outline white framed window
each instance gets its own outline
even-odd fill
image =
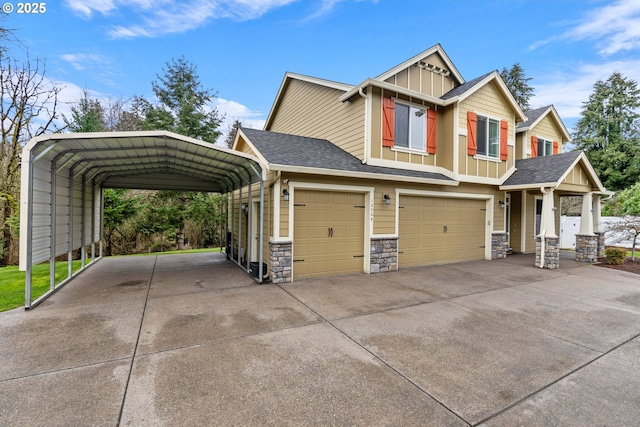
[[[426,116],[427,112],[426,108],[403,103],[396,101],[394,109],[394,127],[395,131],[394,140],[394,147],[410,149],[412,150],[425,151],[426,145]]]
[[[538,156],[546,156],[553,155],[553,141],[538,137]]]
[[[477,154],[494,158],[500,158],[500,121],[498,120],[479,115],[477,115]]]

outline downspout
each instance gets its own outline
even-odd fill
[[[540,259],[540,263],[539,267],[544,269],[545,261],[545,242],[546,228],[546,224],[544,224],[545,228],[541,230],[540,235],[541,244]],[[544,187],[540,187],[540,191],[542,192],[543,196],[543,208],[541,217],[544,216],[544,202],[545,198],[544,197],[547,193]],[[541,219],[541,224],[542,222],[542,217]]]

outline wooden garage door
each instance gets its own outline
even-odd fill
[[[364,233],[365,199],[364,194],[341,192],[295,190],[294,219],[293,270],[294,279],[352,273],[363,271],[364,253]]]
[[[398,256],[399,267],[424,265],[484,259],[485,249],[485,232],[486,202],[482,200],[409,196],[400,196]]]

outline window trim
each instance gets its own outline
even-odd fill
[[[501,128],[500,126],[502,119],[480,112],[475,112],[477,118],[476,127],[476,153],[473,158],[492,161],[498,162],[502,162],[500,155],[500,140]],[[478,129],[478,125],[481,117],[487,119],[487,124],[491,120],[496,122],[497,126],[498,134],[497,142],[496,143],[498,148],[496,157],[489,155],[490,150],[489,133],[489,126],[487,126],[487,154],[483,154],[479,152],[478,136],[479,134]]]
[[[411,102],[396,98],[392,98],[395,104],[400,104],[409,107],[409,112],[413,108],[424,110],[424,122],[424,132],[423,136],[422,147],[416,148],[411,147],[411,121],[409,120],[408,136],[409,135],[408,147],[398,146],[396,142],[397,128],[395,125],[395,115],[398,110],[394,108],[394,146],[389,148],[393,151],[412,153],[418,153],[422,155],[429,155],[427,148],[427,139],[428,133],[427,122],[427,118],[429,107],[425,105]]]
[[[553,154],[553,140],[542,137],[536,135],[536,136],[538,140],[538,153],[537,157],[548,156],[554,155]],[[549,143],[550,149],[550,150],[547,154],[546,146],[547,148],[546,143]],[[544,154],[541,154],[542,150],[541,151],[541,147],[544,147]]]

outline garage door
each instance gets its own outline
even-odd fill
[[[365,199],[364,194],[339,192],[295,190],[294,216],[293,273],[294,279],[351,273],[363,271],[364,253],[364,233]]]
[[[398,259],[400,267],[413,266],[485,259],[485,230],[486,204],[484,200],[477,200],[412,196],[400,196],[399,223]]]

